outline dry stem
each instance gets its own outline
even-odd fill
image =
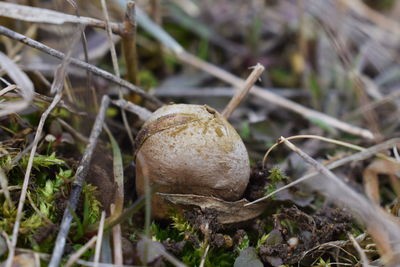
[[[361,247],[357,241],[350,232],[349,234],[348,232],[348,236],[354,247],[358,253],[360,257],[362,266],[365,267],[371,267],[371,265],[370,265],[367,257],[364,251]]]
[[[100,108],[92,129],[89,140],[89,142],[83,155],[80,163],[76,171],[75,176],[75,181],[73,182],[72,189],[68,203],[68,207],[65,209],[62,221],[60,225],[60,229],[57,237],[50,262],[48,267],[55,267],[59,266],[61,258],[63,253],[66,240],[70,227],[73,217],[72,212],[76,210],[77,205],[88,170],[94,150],[95,148],[103,126],[105,118],[105,114],[110,102],[108,96],[103,96]]]
[[[374,135],[368,130],[352,125],[320,112],[308,108],[297,103],[275,94],[255,85],[250,93],[267,101],[295,112],[310,120],[316,120],[323,121],[324,123],[348,133],[370,139],[374,139]],[[176,54],[176,57],[180,60],[204,71],[228,83],[237,88],[242,87],[244,82],[243,80],[228,72],[212,64],[202,60],[191,54],[185,51],[183,51]]]
[[[129,1],[127,4],[127,8],[123,24],[124,25],[122,35],[121,33],[123,51],[125,59],[127,74],[126,79],[130,82],[134,84],[138,84],[137,77],[137,60],[136,37],[136,23],[135,6],[135,2]]]
[[[362,151],[349,156],[331,163],[324,167],[330,170],[337,168],[345,164],[362,160],[372,157],[379,153],[381,151],[391,148],[396,145],[400,143],[400,138],[396,138],[385,141],[387,142],[376,145]],[[314,177],[319,173],[317,172],[311,172],[278,189],[263,197],[244,205],[247,206],[252,205],[265,200],[274,195],[284,190],[294,186],[298,184]]]
[[[103,234],[105,218],[106,214],[105,211],[102,211],[101,216],[99,227],[97,235],[98,237],[96,243],[94,259],[94,266],[97,267],[98,267],[99,262],[100,258],[102,242],[103,238]]]
[[[18,205],[17,212],[13,229],[12,241],[11,245],[6,264],[5,267],[11,267],[13,262],[14,255],[18,237],[19,229],[23,213],[23,210],[30,178],[31,171],[33,166],[33,161],[37,148],[38,143],[42,134],[44,124],[52,110],[56,107],[57,104],[60,100],[62,96],[62,91],[59,89],[51,104],[42,115],[38,125],[34,140],[32,149],[29,158],[27,166],[25,173],[24,180]]]
[[[97,239],[97,235],[95,236],[94,236],[83,246],[79,249],[73,254],[70,257],[67,262],[65,266],[68,267],[72,266],[86,251],[94,245]]]
[[[70,61],[70,63],[80,68],[86,69],[99,76],[103,78],[119,85],[143,97],[153,103],[158,107],[162,105],[162,102],[156,98],[150,95],[138,87],[110,73],[78,59],[72,58]],[[57,50],[51,48],[41,43],[27,37],[0,25],[0,34],[4,35],[12,39],[16,40],[50,55],[59,59],[63,59],[65,56],[65,54]]]
[[[373,238],[380,252],[385,264],[392,264],[400,259],[396,252],[399,248],[400,244],[400,238],[399,223],[397,219],[375,204],[367,200],[364,196],[353,190],[327,168],[312,158],[307,154],[298,148],[285,138],[281,137],[281,141],[285,143],[288,147],[302,158],[326,179],[322,181],[319,179],[309,184],[315,189],[322,193],[337,205],[347,206],[355,216],[368,227],[366,228]]]
[[[122,265],[123,263],[122,245],[121,232],[121,226],[122,225],[118,224],[112,228],[113,246],[113,252],[114,260],[114,264],[118,265]],[[110,208],[111,212],[111,215],[114,215],[115,211],[115,205],[113,204],[112,203]]]
[[[101,0],[101,3],[104,14],[104,16],[106,20],[106,30],[111,52],[112,63],[114,70],[115,73],[118,78],[120,78],[120,72],[118,64],[118,61],[114,44],[112,40],[112,34],[110,26],[109,28],[110,21],[109,23],[109,18],[108,11],[106,5],[105,0]],[[121,110],[121,112],[123,123],[130,141],[132,145],[133,148],[134,145],[134,139],[130,128],[125,110]],[[119,99],[123,99],[123,96],[121,88],[119,88]]]
[[[254,68],[252,72],[245,82],[245,83],[242,89],[238,90],[237,92],[232,98],[228,104],[225,108],[222,113],[222,115],[226,120],[230,117],[232,113],[249,92],[264,70],[265,68],[259,62]]]

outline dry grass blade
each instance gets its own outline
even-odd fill
[[[317,120],[348,133],[370,139],[374,138],[373,132],[350,124],[325,114],[309,108],[275,94],[255,85],[250,93],[255,96],[273,104],[277,105],[297,113],[310,120]],[[232,85],[232,86],[240,89],[245,81],[211,63],[202,60],[187,52],[184,51],[176,55],[178,59],[184,62],[202,70]]]
[[[136,13],[135,11],[136,7],[134,1],[128,1],[126,9],[125,17],[123,22],[124,28],[122,35],[121,33],[122,39],[122,45],[126,64],[127,74],[126,73],[127,80],[134,84],[138,84],[137,76],[138,72],[137,60],[136,37]]]
[[[6,95],[7,93],[12,91],[18,88],[17,87],[17,86],[13,84],[11,84],[9,85],[5,88],[1,90],[0,91],[0,96]],[[7,82],[6,80],[2,79],[0,79],[2,80],[0,81]]]
[[[377,205],[369,201],[362,195],[351,188],[339,178],[324,166],[302,151],[285,138],[281,137],[281,139],[291,150],[295,152],[322,175],[327,179],[314,179],[312,183],[308,183],[309,186],[323,194],[329,199],[338,205],[344,206],[350,209],[353,215],[366,225],[368,231],[371,235],[380,251],[384,264],[391,266],[399,263],[400,259],[397,252],[400,251],[400,227],[399,222],[396,218],[389,214]]]
[[[120,149],[117,142],[112,135],[110,130],[106,126],[105,128],[111,142],[113,153],[113,162],[114,180],[117,186],[115,194],[115,205],[111,203],[111,214],[114,218],[114,216],[120,216],[123,210],[124,198],[124,178],[122,157]],[[114,259],[114,263],[118,264],[122,264],[123,260],[121,238],[121,228],[119,224],[112,228],[113,242]]]
[[[207,245],[207,246],[201,258],[201,261],[199,267],[204,267],[205,265],[205,263],[209,249],[210,249],[210,245]]]
[[[113,258],[114,264],[120,265],[123,264],[123,255],[122,244],[121,225],[119,224],[112,228],[113,248]],[[115,212],[115,205],[113,204],[112,203],[110,208],[111,212],[111,216],[113,216]]]
[[[64,128],[68,131],[76,138],[80,141],[84,143],[88,143],[90,141],[85,136],[80,133],[65,121],[59,118],[57,120],[62,126]]]
[[[105,231],[108,231],[113,227],[119,224],[132,217],[132,215],[139,211],[144,205],[144,196],[140,196],[134,203],[124,210],[120,216],[110,216],[106,218],[104,229],[105,227]],[[98,223],[94,223],[96,224],[92,224],[87,227],[87,233],[95,234],[95,231],[97,231],[99,226]]]
[[[157,88],[154,93],[155,96],[160,97],[187,98],[199,98],[222,97],[227,97],[231,98],[235,93],[234,88],[229,86],[225,87],[200,87],[202,88],[186,86],[181,88],[165,87]],[[284,88],[268,88],[268,90],[274,93],[288,98],[297,97],[307,97],[307,93],[301,90]]]
[[[91,71],[92,73],[117,84],[141,96],[146,99],[155,104],[156,107],[161,106],[162,102],[156,98],[150,95],[141,89],[134,85],[110,73],[78,59],[72,58],[70,61],[70,63],[78,67]],[[24,43],[25,44],[41,51],[59,59],[65,59],[65,54],[57,50],[51,48],[41,43],[27,37],[0,25],[0,34],[4,35],[10,38]]]
[[[244,85],[242,89],[238,90],[238,91],[233,97],[225,108],[222,113],[222,115],[226,120],[230,117],[232,113],[249,92],[264,70],[265,68],[259,62],[256,66],[252,67],[253,69],[252,73],[250,75],[246,80]]]
[[[113,154],[113,163],[114,181],[117,185],[115,201],[115,215],[118,216],[122,213],[124,200],[124,179],[123,166],[121,150],[120,149],[110,130],[109,130],[107,126],[104,127],[104,128],[108,135],[111,143]]]
[[[286,140],[290,140],[307,138],[320,140],[323,141],[328,142],[345,147],[360,151],[364,150],[364,148],[359,146],[355,145],[345,142],[321,136],[313,135],[298,135],[294,136],[291,136],[286,138]],[[270,153],[274,148],[280,144],[281,144],[281,142],[277,142],[268,149],[263,158],[262,163],[263,168],[265,168],[266,161]]]
[[[400,143],[400,138],[395,138],[386,141],[386,142],[373,146],[360,152],[336,161],[325,166],[327,169],[331,170],[337,168],[346,164],[352,162],[363,160],[374,156],[378,154],[382,151],[391,148],[395,145]],[[299,178],[293,182],[278,189],[272,192],[265,196],[245,205],[246,206],[252,205],[265,200],[276,194],[280,192],[312,178],[316,176],[319,172],[311,172]]]
[[[30,179],[33,163],[34,158],[40,138],[41,138],[44,125],[47,118],[51,112],[58,104],[62,97],[62,92],[66,72],[66,68],[69,63],[69,61],[71,54],[71,49],[65,57],[62,62],[56,70],[54,75],[54,79],[50,91],[55,92],[56,94],[53,100],[47,109],[43,113],[40,119],[34,139],[32,143],[32,149],[29,157],[28,162],[26,169],[20,197],[18,205],[17,212],[13,229],[12,242],[11,248],[8,255],[6,263],[6,267],[11,267],[13,263],[13,259],[15,254],[15,249],[18,239],[19,228],[23,214],[23,210],[25,201],[27,196],[27,191]],[[71,43],[75,43],[77,39],[75,35]]]
[[[16,84],[21,91],[21,95],[23,99],[18,101],[13,101],[6,103],[0,103],[0,117],[3,116],[21,111],[28,107],[32,101],[34,92],[34,88],[33,84],[29,78],[14,62],[1,52],[0,53],[0,66],[10,77]]]
[[[399,162],[400,164],[400,155],[396,146],[394,146],[392,150],[397,162]]]
[[[372,157],[378,154],[383,150],[391,148],[395,145],[400,143],[400,138],[395,138],[387,141],[381,144],[376,145],[366,149],[360,152],[336,161],[329,164],[325,167],[330,170],[337,168],[351,162],[362,160]],[[278,193],[314,177],[319,173],[317,172],[311,172],[291,183],[281,187],[265,196],[256,200],[244,205],[247,206],[252,205],[265,200]]]
[[[397,21],[392,20],[381,14],[369,7],[363,2],[359,0],[347,1],[341,0],[340,2],[343,4],[348,6],[353,11],[367,18],[373,22],[394,35],[400,36],[400,23]]]
[[[396,160],[391,161],[384,159],[375,159],[368,167],[364,169],[363,174],[363,181],[364,189],[368,197],[373,201],[378,204],[380,204],[380,194],[379,187],[380,181],[379,175],[383,174],[388,176],[392,187],[396,195],[400,197],[400,182],[397,175],[400,170],[400,163],[395,161]]]
[[[93,125],[88,144],[83,155],[80,163],[76,171],[75,175],[75,179],[70,196],[68,203],[68,207],[65,209],[59,232],[57,236],[50,263],[49,264],[50,267],[55,267],[59,266],[62,257],[67,236],[69,232],[70,227],[73,217],[71,211],[75,211],[89,167],[95,147],[96,147],[98,139],[102,130],[105,118],[105,114],[107,109],[109,105],[110,100],[107,96],[103,96],[100,108],[97,116],[95,121]]]
[[[369,263],[368,259],[365,253],[361,247],[360,246],[356,239],[355,239],[351,233],[348,233],[348,236],[353,245],[357,251],[361,259],[362,266],[365,267],[372,267]]]
[[[178,54],[184,51],[184,48],[173,38],[159,25],[153,21],[148,16],[143,10],[136,6],[136,18],[139,25],[161,42],[164,45],[175,53]]]
[[[51,104],[42,115],[38,125],[34,140],[32,149],[29,158],[27,167],[25,173],[24,181],[22,187],[20,198],[18,205],[17,214],[14,225],[13,230],[12,245],[7,260],[6,267],[11,267],[15,251],[15,247],[17,242],[20,223],[23,214],[23,210],[24,204],[26,198],[27,190],[30,178],[30,174],[32,169],[34,156],[36,152],[37,145],[41,137],[45,121],[51,112],[56,106],[60,100],[62,96],[62,91],[59,89]]]
[[[137,8],[137,21],[142,27],[156,38],[169,49],[173,51],[178,59],[184,62],[202,70],[230,84],[236,88],[242,88],[245,81],[234,75],[208,62],[202,60],[184,50],[182,46],[167,33],[158,25],[149,18],[141,9]],[[310,120],[317,120],[348,133],[370,139],[374,138],[373,132],[350,124],[320,112],[311,109],[292,101],[273,93],[255,85],[251,93],[252,94],[267,101],[297,113]]]
[[[8,179],[5,172],[4,172],[3,168],[0,168],[0,185],[1,189],[0,192],[3,192],[4,196],[6,200],[6,202],[10,208],[14,207],[14,204],[12,200],[11,199],[9,190],[8,185]]]
[[[118,99],[120,100],[113,100],[112,103],[117,106],[130,112],[137,115],[141,121],[147,121],[150,117],[152,114],[152,112],[143,107],[127,101],[123,99]]]
[[[139,242],[143,242],[145,247],[147,246],[150,250],[150,246],[153,252],[163,256],[164,257],[172,264],[175,266],[180,267],[186,267],[186,265],[177,259],[172,255],[165,250],[164,247],[155,245],[153,244],[158,242],[153,241],[145,236],[141,236],[142,240]]]
[[[15,190],[19,190],[22,188],[19,186],[8,186],[6,190],[11,191]],[[4,189],[0,189],[0,194],[3,194],[5,191]]]
[[[85,245],[80,248],[74,253],[70,256],[65,266],[68,267],[72,266],[86,251],[94,245],[97,239],[97,235],[95,236],[93,236]]]
[[[29,6],[20,5],[12,3],[0,2],[0,16],[6,17],[19,20],[38,23],[57,24],[71,23],[103,28],[105,28],[105,23],[102,21],[97,19],[86,17],[80,17],[50,10]],[[111,26],[113,30],[118,31],[120,26],[116,23],[112,23]]]
[[[117,77],[120,77],[120,73],[118,63],[118,61],[114,44],[112,40],[112,34],[110,26],[110,21],[106,4],[105,0],[101,0],[102,10],[103,8],[103,14],[105,19],[107,36],[108,37],[108,41],[110,48],[112,63],[114,71]]]
[[[98,263],[97,267],[136,267],[138,266],[130,265],[118,265],[107,263]],[[93,262],[87,261],[80,259],[76,261],[78,262],[77,263],[83,266],[94,267],[95,265],[95,263]]]
[[[104,15],[106,22],[106,28],[108,40],[108,42],[110,46],[111,55],[113,68],[114,68],[114,72],[119,79],[121,77],[118,62],[118,60],[114,44],[112,40],[112,34],[111,29],[109,26],[110,22],[109,21],[109,17],[107,8],[105,0],[101,0],[101,3]],[[134,140],[129,124],[126,114],[125,110],[121,110],[121,113],[124,126],[127,132],[129,138],[133,147],[134,144]],[[120,87],[119,90],[119,99],[123,99],[122,91]]]
[[[98,237],[96,243],[95,253],[94,258],[94,266],[97,267],[98,267],[100,258],[102,244],[104,228],[105,217],[106,215],[104,211],[102,211],[101,216],[99,227],[97,235]]]

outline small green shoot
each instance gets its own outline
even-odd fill
[[[268,178],[270,182],[265,188],[264,196],[266,196],[273,192],[277,189],[276,185],[277,183],[287,179],[288,177],[284,174],[282,170],[276,167],[269,169],[270,176],[269,174]],[[274,196],[271,197],[274,198]]]
[[[33,168],[38,171],[42,168],[48,168],[55,165],[64,165],[65,163],[63,160],[56,158],[55,152],[50,155],[38,155],[34,157],[33,162]],[[29,159],[29,155],[25,155],[27,156],[22,157],[21,161],[19,165],[23,170],[25,170]]]

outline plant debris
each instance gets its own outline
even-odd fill
[[[400,235],[398,217],[400,213],[399,93],[400,1],[381,1],[293,0],[271,1],[206,0],[154,1],[103,1],[102,5],[89,1],[1,1],[0,7],[0,266],[139,266],[288,266],[399,266]],[[157,118],[158,111],[177,106],[199,107],[203,110],[171,112]],[[235,141],[217,152],[222,135],[234,131]],[[160,132],[169,134],[173,142],[161,147]],[[174,139],[178,134],[196,134],[191,142]],[[196,131],[187,131],[198,122],[201,111],[207,117]],[[144,162],[137,161],[144,146],[148,155]],[[169,205],[153,205],[154,197]],[[154,155],[162,152],[168,159],[156,159]],[[172,184],[168,183],[175,175],[181,177]],[[212,136],[213,143],[199,137]],[[240,173],[244,183],[235,183]],[[164,215],[155,217],[157,207]],[[217,116],[220,123],[210,125]],[[199,180],[209,182],[206,187]]]

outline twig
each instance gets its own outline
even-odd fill
[[[294,135],[296,136],[291,136],[286,138],[287,140],[302,139],[308,139],[306,138],[312,139],[319,140],[331,143],[345,147],[360,151],[366,149],[362,147],[357,145],[334,139],[316,135]],[[265,168],[266,161],[271,151],[276,147],[281,144],[281,142],[277,142],[271,146],[267,151],[264,156],[262,160],[262,167]]]
[[[120,72],[118,64],[118,61],[114,44],[112,40],[112,34],[111,29],[109,26],[109,18],[108,11],[107,9],[105,0],[101,0],[101,3],[107,27],[106,26],[108,40],[110,47],[112,61],[113,69],[114,67],[114,72],[119,79],[121,77]],[[134,140],[128,121],[125,110],[121,110],[122,120],[128,136],[131,143],[132,147],[134,146]],[[118,91],[119,99],[123,99],[123,95],[120,86]]]
[[[341,159],[329,164],[325,167],[330,170],[337,168],[346,164],[352,162],[363,160],[369,158],[386,149],[392,148],[394,146],[400,143],[400,138],[396,138],[385,141],[387,142],[376,145],[362,151]],[[314,177],[319,173],[317,172],[312,172],[305,175],[287,185],[281,187],[267,195],[263,197],[249,203],[245,204],[246,206],[252,205],[265,200],[278,193],[284,190],[294,186],[298,184]]]
[[[77,206],[84,182],[87,175],[92,156],[102,129],[104,123],[106,110],[107,110],[110,101],[108,96],[103,96],[100,108],[92,129],[89,140],[89,144],[87,146],[80,163],[76,171],[75,176],[75,180],[72,185],[72,189],[69,200],[68,206],[65,210],[53,251],[49,267],[58,267],[62,256],[66,240],[70,227],[73,217],[71,211],[75,211]]]
[[[44,124],[51,111],[55,108],[57,104],[60,100],[62,96],[62,91],[59,89],[56,95],[48,108],[43,113],[39,122],[33,143],[33,146],[30,155],[25,173],[24,181],[22,187],[20,198],[18,205],[17,213],[13,229],[12,244],[11,249],[9,252],[7,260],[6,267],[11,267],[15,251],[15,247],[17,242],[19,229],[23,213],[23,209],[27,193],[28,184],[29,184],[31,169],[32,171],[33,161],[37,147],[39,141],[43,130]]]
[[[186,97],[193,97],[197,98],[199,97],[203,98],[218,97],[227,97],[231,98],[235,93],[234,88],[229,86],[223,87],[185,87],[187,86],[179,88],[173,87],[166,87],[156,88],[154,91],[154,95],[158,97],[175,97],[179,98]],[[305,89],[301,89],[277,88],[269,88],[266,90],[273,92],[273,93],[287,98],[300,97],[309,97],[309,95]]]
[[[63,127],[68,131],[74,136],[82,142],[84,143],[88,143],[89,141],[89,139],[80,133],[65,121],[59,118],[57,118],[57,120],[61,125]]]
[[[154,22],[162,27],[163,23],[163,15],[164,5],[161,4],[161,0],[150,0],[150,16]],[[160,57],[161,58],[160,62],[159,63],[161,68],[161,72],[164,73],[166,72],[165,64],[165,60],[162,59],[163,57],[163,48],[161,43],[156,43],[156,46],[155,55]],[[171,13],[167,11],[168,14],[171,15]],[[207,38],[203,38],[208,40],[210,40]]]
[[[324,122],[324,123],[348,133],[370,139],[374,139],[374,135],[368,130],[352,125],[320,112],[308,108],[297,103],[275,94],[255,85],[250,93],[266,101],[277,105],[297,113],[310,120],[318,120]],[[232,85],[233,87],[240,88],[243,86],[244,81],[230,73],[212,64],[202,60],[191,54],[185,51],[175,55],[178,59],[184,62],[202,70]]]
[[[14,19],[31,22],[53,24],[59,24],[70,23],[101,28],[106,28],[105,22],[100,20],[88,17],[79,17],[51,10],[45,9],[29,6],[20,5],[12,3],[8,3],[0,2],[0,15],[3,16]],[[120,25],[117,23],[112,23],[110,26],[114,32],[120,32]]]
[[[0,51],[0,66],[15,83],[19,87],[20,91],[20,95],[22,96],[23,100],[8,102],[4,103],[0,103],[0,116],[3,116],[20,111],[28,107],[32,101],[34,93],[34,86],[32,82],[28,76],[8,57]]]
[[[354,247],[358,253],[360,257],[362,266],[365,267],[371,267],[371,265],[370,265],[367,257],[365,253],[361,247],[360,246],[356,239],[355,239],[351,233],[347,233],[347,235],[352,243]]]
[[[14,90],[18,88],[15,84],[11,84],[9,85],[5,88],[0,90],[0,96],[6,95],[9,92]]]
[[[105,1],[106,0],[101,0],[101,3],[103,11],[103,15],[105,19],[106,25],[106,30],[109,44],[110,48],[112,63],[114,71],[116,76],[120,78],[120,73],[118,65],[118,61],[114,44],[112,40],[112,34],[110,26],[109,27],[110,23],[107,7]]]
[[[23,214],[23,209],[27,194],[27,191],[30,179],[30,175],[32,170],[34,157],[37,149],[37,146],[41,137],[45,121],[46,121],[51,112],[57,105],[62,98],[63,88],[63,84],[65,79],[66,69],[69,63],[72,50],[70,49],[57,69],[56,69],[53,82],[50,91],[55,92],[56,94],[53,100],[47,109],[43,113],[40,119],[34,139],[32,143],[33,144],[26,169],[20,197],[13,229],[12,241],[11,248],[8,255],[5,267],[11,267],[13,263],[13,259],[15,254],[15,250],[18,239],[19,228]],[[74,37],[71,43],[74,43],[78,39]]]
[[[138,266],[130,265],[118,265],[107,263],[99,263],[97,267],[136,267]],[[87,261],[80,259],[76,261],[79,265],[93,267],[96,265],[93,262]]]
[[[208,243],[207,247],[206,247],[204,252],[201,258],[201,261],[199,267],[204,267],[207,256],[210,246]]]
[[[113,246],[113,252],[114,260],[114,264],[118,265],[122,265],[123,263],[122,243],[121,236],[121,228],[120,224],[118,224],[112,228]],[[111,213],[112,217],[113,216],[115,212],[115,205],[113,204],[112,203],[110,207]]]
[[[202,60],[184,50],[182,46],[167,33],[158,25],[151,20],[141,9],[137,8],[137,21],[141,26],[175,54],[176,58],[184,62],[202,70],[228,83],[237,88],[242,88],[244,81],[232,74],[212,64]],[[352,125],[320,112],[313,110],[268,91],[263,88],[255,86],[250,93],[267,101],[297,113],[310,120],[314,120],[316,119],[343,131],[359,136],[370,139],[375,138],[371,131]]]
[[[147,121],[152,114],[152,112],[151,112],[145,108],[142,107],[135,104],[122,99],[118,99],[120,100],[113,100],[112,103],[117,106],[130,112],[136,114],[139,118],[139,119],[143,121]]]
[[[80,60],[71,57],[70,63],[76,66],[81,68],[86,69],[99,76],[105,79],[124,87],[148,100],[156,105],[156,107],[161,106],[162,102],[156,98],[150,95],[138,87],[108,72]],[[65,56],[65,54],[57,50],[51,48],[41,43],[27,37],[0,25],[0,34],[4,35],[12,39],[16,40],[50,55],[59,59],[63,59]]]
[[[70,256],[65,266],[68,267],[72,266],[86,251],[94,245],[97,239],[97,235],[95,236],[93,236],[85,245],[80,248]]]
[[[252,72],[245,82],[244,86],[239,90],[237,92],[233,97],[225,108],[222,113],[222,115],[226,120],[230,117],[232,113],[249,92],[252,87],[259,78],[265,68],[259,63],[254,67],[254,68]]]
[[[86,116],[89,114],[86,112],[77,110],[77,108],[67,103],[63,100],[60,100],[58,106],[63,108],[67,110],[71,113],[81,116]],[[45,103],[50,103],[52,100],[52,98],[38,93],[36,93],[34,94],[34,98],[37,102],[38,101]]]
[[[98,232],[97,234],[98,238],[97,238],[95,251],[94,260],[95,267],[98,267],[101,251],[103,235],[104,226],[105,218],[106,214],[105,211],[102,211],[101,216]]]
[[[95,110],[98,110],[98,101],[96,92],[94,86],[93,87],[91,82],[92,78],[92,75],[90,71],[86,69],[86,84],[87,88],[91,91]],[[79,23],[79,27],[81,28],[81,41],[83,49],[84,59],[86,63],[89,63],[89,57],[87,41],[86,34],[84,30],[84,25]],[[80,18],[79,10],[78,6],[75,1],[67,1],[73,8],[78,19]]]
[[[8,191],[19,190],[22,188],[19,186],[8,186],[7,189]],[[2,194],[6,191],[4,189],[0,189],[0,194]]]
[[[130,82],[134,84],[138,84],[137,77],[137,59],[136,36],[136,23],[135,6],[135,2],[129,0],[126,7],[126,11],[123,24],[123,30],[121,35],[122,39],[122,45],[126,66],[127,73],[125,78]]]
[[[7,233],[3,230],[1,230],[1,235],[6,243],[8,250],[10,250],[11,246],[11,242]]]
[[[399,221],[394,217],[377,205],[367,200],[364,196],[352,189],[345,183],[328,169],[320,163],[298,148],[285,138],[281,137],[281,139],[290,149],[298,154],[298,155],[327,179],[314,179],[309,185],[323,194],[337,205],[341,205],[350,209],[354,215],[356,215],[367,227],[368,231],[371,235],[380,251],[384,264],[388,264],[398,262],[399,256],[396,252],[400,251],[400,238]]]
[[[153,241],[149,238],[145,236],[141,236],[141,237],[144,243],[145,241],[145,246],[152,246],[152,249],[157,249],[158,252],[166,259],[172,264],[177,267],[187,267],[187,266],[172,255],[165,250],[166,249],[161,249],[160,247],[152,245],[152,243]]]

